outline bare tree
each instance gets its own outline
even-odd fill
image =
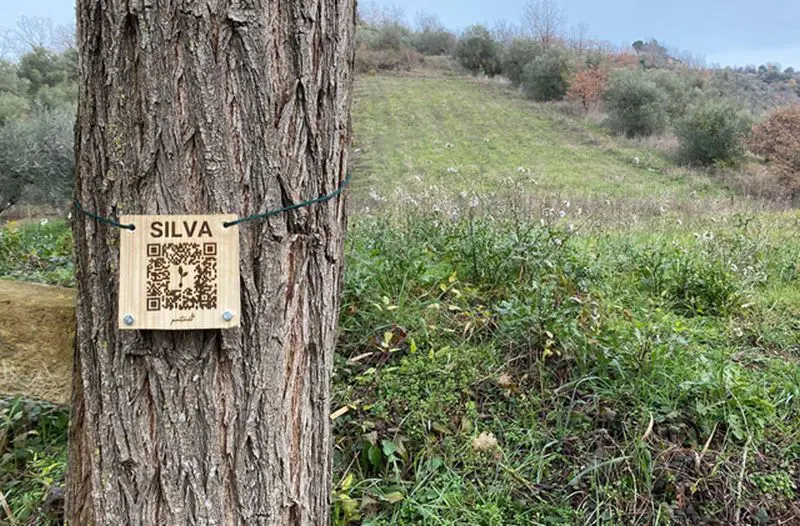
[[[402,6],[395,4],[381,6],[373,1],[358,4],[358,14],[359,18],[370,25],[381,26],[396,24],[397,25],[405,25],[404,19],[405,15],[405,11]]]
[[[541,43],[544,48],[548,48],[560,39],[563,28],[566,21],[566,16],[563,10],[558,6],[554,0],[528,0],[524,8],[523,19],[525,23],[525,30]]]
[[[75,29],[75,25],[60,25],[56,27],[53,37],[52,44],[53,49],[57,51],[62,52],[70,48],[74,48],[76,44]]]
[[[50,49],[56,40],[56,28],[52,19],[35,16],[31,17],[23,16],[18,21],[15,33],[20,47],[19,53],[40,47]]]
[[[15,53],[16,48],[14,42],[14,31],[10,28],[0,27],[0,60],[7,60],[17,53]]]
[[[571,27],[570,36],[568,40],[569,45],[573,51],[575,51],[578,55],[582,55],[589,47],[590,43],[589,30],[589,26],[583,22]]]
[[[492,28],[492,34],[497,41],[504,45],[510,44],[509,43],[520,35],[520,29],[507,19],[503,18],[495,22]]]
[[[321,526],[330,524],[330,480],[332,465],[330,386],[342,274],[345,201],[339,198],[239,227],[241,304],[240,329],[180,331],[120,331],[117,305],[120,231],[79,215],[73,223],[78,300],[67,487],[67,523],[82,526],[224,525],[229,526]],[[355,0],[159,1],[77,0],[80,71],[75,157],[78,162],[75,195],[85,206],[103,215],[229,213],[245,217],[335,191],[347,174],[355,40]]]
[[[444,30],[444,27],[439,18],[434,14],[420,11],[415,14],[415,21],[414,26],[417,31],[422,32],[428,31],[432,32]]]

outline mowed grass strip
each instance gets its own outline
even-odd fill
[[[577,197],[636,197],[658,195],[686,196],[690,194],[713,195],[723,191],[704,176],[685,170],[676,169],[668,159],[625,140],[612,137],[599,127],[586,125],[582,120],[561,115],[553,106],[529,101],[510,87],[494,81],[484,82],[468,78],[391,76],[363,76],[357,82],[354,112],[355,147],[359,149],[355,164],[355,187],[361,196],[373,189],[381,195],[400,187],[412,195],[435,185],[457,192],[482,192],[505,188],[511,180],[525,182],[538,193],[556,193]]]

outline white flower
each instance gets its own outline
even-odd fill
[[[447,173],[451,173],[456,174],[459,172],[457,168],[450,166],[452,167],[447,168]]]
[[[634,157],[633,160],[633,164],[638,166],[640,163],[640,159],[638,157]]]
[[[466,199],[467,197],[467,193],[465,191],[461,191],[459,194],[462,199]]]
[[[487,137],[483,137],[483,142],[486,143],[490,142],[489,138]]]
[[[528,171],[525,167],[521,166],[518,166],[516,169],[517,172],[520,173],[527,173]]]
[[[558,238],[554,238],[553,241],[553,243],[557,246],[561,246],[562,244],[562,240]]]
[[[479,204],[478,199],[476,196],[473,196],[470,203],[471,208],[476,208],[478,205]]]
[[[49,221],[47,218],[43,218],[42,220],[41,218],[40,225],[42,226],[46,225],[50,222]]]
[[[498,441],[493,433],[489,432],[482,432],[480,435],[472,440],[472,448],[477,452],[484,452],[491,451],[497,448],[498,444]]]
[[[559,212],[559,216],[560,218],[564,218],[566,216],[566,212],[564,210],[560,210]]]
[[[453,144],[449,143],[446,143],[445,146],[446,149],[450,149],[453,148]]]
[[[575,231],[575,227],[574,224],[570,223],[569,222],[567,229],[569,232],[573,232]]]

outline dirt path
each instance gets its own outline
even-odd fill
[[[20,394],[57,403],[68,403],[72,365],[72,350],[75,328],[75,291],[71,289],[21,282],[0,281],[0,394],[14,395]]]

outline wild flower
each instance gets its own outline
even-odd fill
[[[447,168],[447,173],[457,174],[460,171],[456,168],[451,166]]]
[[[470,207],[472,208],[476,208],[478,205],[479,204],[477,196],[473,196],[470,203]]]
[[[370,189],[370,195],[371,199],[377,203],[383,202],[387,199],[382,197],[373,189]]]
[[[528,173],[528,169],[522,166],[518,166],[515,170],[519,173]]]
[[[451,143],[446,143],[444,147],[447,149],[449,149],[453,148],[454,145]]]
[[[480,435],[472,440],[472,446],[474,451],[481,452],[485,452],[493,450],[498,446],[498,441],[494,434],[490,432],[482,432]]]
[[[559,211],[559,216],[560,218],[564,218],[566,215],[566,211],[562,210]]]

